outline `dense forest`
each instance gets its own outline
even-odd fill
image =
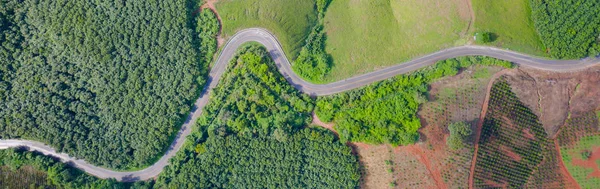
[[[404,145],[411,144],[417,141],[419,136],[417,131],[421,126],[417,113],[419,105],[427,100],[424,96],[427,92],[429,83],[440,77],[456,75],[461,68],[465,68],[474,64],[489,65],[508,67],[513,67],[512,63],[487,57],[473,56],[471,57],[462,57],[441,61],[434,65],[409,74],[402,75],[370,85],[361,89],[339,94],[319,98],[316,104],[316,113],[321,120],[326,122],[334,121],[336,130],[339,134],[341,141],[363,142],[376,144],[385,143],[390,143],[394,145]]]
[[[289,85],[277,70],[264,48],[252,45],[241,48],[238,56],[233,59],[219,85],[212,93],[211,99],[198,123],[198,127],[188,139],[188,143],[177,155],[156,181],[155,187],[162,188],[335,188],[356,188],[360,177],[357,160],[351,153],[350,147],[340,143],[329,130],[313,128],[305,128],[310,122],[310,113],[313,109],[312,100]]]
[[[313,28],[298,56],[292,66],[295,72],[303,78],[313,82],[320,83],[326,75],[330,72],[333,60],[331,58],[325,51],[325,45],[326,35],[323,29],[323,20],[326,9],[331,0],[316,0],[316,7],[318,14],[318,23]]]
[[[597,56],[600,52],[600,1],[596,0],[531,0],[532,14],[535,26],[551,56],[555,58],[573,59],[582,58],[588,56]]]
[[[96,1],[32,0],[0,0],[0,132],[0,138],[23,138],[44,142],[75,157],[83,158],[96,165],[119,169],[138,168],[149,164],[161,155],[170,142],[170,136],[177,131],[205,80],[206,66],[216,48],[216,42],[210,40],[219,26],[210,11],[202,12],[196,23],[192,13],[198,6],[185,0],[167,1]]]

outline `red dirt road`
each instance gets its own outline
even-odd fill
[[[427,171],[428,171],[435,182],[437,187],[440,189],[447,189],[448,187],[445,182],[444,182],[440,172],[439,169],[432,168],[431,163],[428,158],[420,147],[416,145],[408,145],[410,146],[403,147],[403,148],[416,156],[419,161],[420,162],[426,166]]]
[[[474,188],[473,184],[474,178],[474,173],[477,157],[479,146],[479,142],[482,129],[483,122],[486,115],[489,103],[490,94],[493,84],[496,79],[511,70],[506,69],[499,72],[493,75],[488,84],[486,91],[486,96],[483,103],[482,108],[479,119],[477,124],[476,133],[474,144],[475,148],[472,162],[470,170],[469,183],[469,188],[472,189]]]

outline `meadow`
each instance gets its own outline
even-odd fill
[[[432,0],[415,1],[399,0],[386,1],[382,0],[357,1],[343,0],[337,0],[331,2],[325,15],[324,26],[327,34],[326,47],[326,52],[330,54],[333,60],[333,66],[331,72],[324,80],[328,82],[335,81],[403,62],[412,58],[446,48],[458,45],[464,45],[467,41],[467,30],[470,18],[469,9],[465,1],[461,0],[442,1]]]
[[[222,32],[226,38],[232,36],[238,31],[246,28],[257,27],[265,28],[274,33],[282,45],[284,50],[288,57],[293,60],[297,56],[312,28],[317,23],[317,12],[314,1],[298,0],[249,0],[245,1],[227,0],[221,0],[216,3],[216,8],[222,20]]]
[[[531,15],[531,8],[529,4],[529,0],[515,0],[505,1],[483,0],[472,0],[473,8],[475,15],[475,20],[473,32],[489,32],[493,34],[493,41],[484,45],[489,45],[521,52],[534,55],[543,56],[548,56],[545,52],[544,46],[535,28]]]

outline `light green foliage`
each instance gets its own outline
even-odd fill
[[[588,56],[597,56],[600,52],[600,1],[596,0],[531,0],[532,14],[536,29],[540,35],[543,42],[548,49],[551,56],[555,58],[568,59],[573,59],[582,58]]]
[[[24,166],[29,166],[38,171],[45,173],[48,181],[43,185],[48,188],[63,188],[67,189],[72,188],[118,188],[123,186],[126,184],[118,184],[115,179],[104,180],[88,175],[76,169],[69,167],[64,164],[44,155],[20,150],[10,149],[6,150],[0,150],[0,167],[6,166],[15,171]],[[31,180],[22,179],[15,182],[31,182]],[[8,173],[1,173],[0,176],[5,177],[2,174],[10,174]],[[0,182],[0,185],[9,184]],[[40,184],[38,183],[29,183],[32,184]]]
[[[323,19],[325,12],[327,6],[331,0],[317,0],[317,6],[319,23],[314,27],[307,39],[305,44],[302,48],[299,55],[292,66],[295,72],[302,77],[315,83],[321,83],[326,75],[331,71],[331,57],[325,51],[325,41],[326,37],[323,28]]]
[[[466,147],[466,142],[472,134],[472,131],[471,126],[464,122],[457,122],[455,123],[451,123],[448,127],[448,129],[450,133],[449,137],[447,139],[447,144],[450,149],[455,150]]]
[[[441,61],[435,65],[406,75],[402,75],[380,82],[372,84],[364,88],[336,95],[318,98],[316,112],[320,119],[327,122],[333,120],[336,124],[335,128],[338,132],[342,141],[364,142],[377,144],[382,143],[390,143],[394,145],[405,145],[415,143],[419,137],[417,131],[421,126],[420,121],[416,114],[419,105],[425,101],[424,96],[428,88],[428,84],[436,79],[457,74],[460,69],[476,64],[501,66],[509,68],[513,66],[510,62],[502,61],[492,58],[478,57],[463,57]]]
[[[590,176],[594,171],[595,169],[576,165],[572,164],[575,159],[582,160],[588,160],[584,156],[583,152],[590,152],[590,155],[595,152],[591,151],[600,146],[600,135],[593,135],[591,136],[586,136],[581,138],[576,142],[574,146],[566,147],[561,147],[561,155],[564,162],[565,166],[569,172],[581,187],[582,188],[595,188],[600,185],[600,178]],[[600,164],[596,164],[596,166],[600,166]]]
[[[327,34],[326,47],[326,52],[331,55],[333,62],[331,73],[322,80],[328,82],[341,80],[357,74],[364,73],[386,66],[394,65],[418,56],[428,54],[441,49],[450,47],[470,37],[466,32],[468,25],[469,15],[460,16],[459,10],[468,8],[465,1],[450,1],[428,0],[411,1],[395,0],[335,0],[328,6],[324,21],[324,29]]]
[[[205,7],[199,14],[196,18],[197,23],[196,26],[196,34],[198,35],[200,44],[200,51],[204,58],[203,62],[207,63],[211,63],[213,56],[217,50],[217,40],[216,38],[219,33],[220,26],[216,15],[209,9]]]
[[[596,113],[599,123],[600,121],[600,111],[596,111]]]
[[[288,84],[284,77],[280,74],[264,48],[255,46],[248,46],[240,51],[240,55],[232,59],[227,72],[222,76],[220,85],[215,88],[210,100],[198,122],[201,127],[206,127],[210,132],[223,127],[227,132],[255,134],[259,133],[270,135],[275,129],[279,128],[286,132],[292,131],[301,128],[310,123],[310,114],[313,109],[313,103],[309,96],[301,93]]]
[[[198,39],[194,33],[195,24],[192,12],[197,7],[188,7],[188,1],[181,0],[167,1],[75,1],[29,0],[17,1],[1,0],[0,12],[2,21],[0,40],[0,138],[25,138],[46,143],[75,157],[82,158],[95,165],[120,169],[136,169],[150,164],[162,154],[190,110],[191,105],[203,83],[206,66],[204,55],[199,52]]]
[[[301,49],[314,26],[317,24],[317,12],[314,0],[221,0],[216,3],[216,7],[222,19],[223,30],[222,31],[225,36],[231,36],[239,30],[254,27],[258,27],[265,28],[274,33],[283,47],[283,49],[288,57],[293,60],[297,57]]]
[[[472,0],[472,5],[475,16],[474,31],[483,31],[493,33],[495,40],[485,45],[490,45],[535,55],[546,55],[544,47],[535,29],[531,15],[531,9],[529,3],[530,0],[512,0],[508,1],[486,0]]]
[[[194,131],[189,139],[190,143],[181,150],[156,181],[156,188],[357,188],[360,177],[357,159],[353,156],[349,147],[338,141],[330,131],[320,128],[304,128],[310,121],[310,114],[313,106],[310,98],[292,88],[277,71],[264,48],[248,46],[242,49],[237,57],[233,59],[227,72],[214,92],[210,102],[198,122],[198,130]]]
[[[476,32],[475,36],[475,40],[479,43],[483,43],[482,44],[491,42],[492,40],[492,33],[488,32]]]

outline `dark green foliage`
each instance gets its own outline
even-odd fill
[[[581,152],[581,156],[583,160],[587,160],[591,157],[592,153],[592,152],[588,150],[585,150]]]
[[[331,132],[324,129],[303,128],[310,122],[310,113],[313,108],[311,99],[306,95],[300,93],[289,85],[276,69],[263,47],[247,46],[241,50],[238,56],[233,59],[219,86],[213,91],[210,103],[205,108],[203,115],[198,122],[198,129],[188,138],[188,142],[159,177],[156,184],[156,188],[357,188],[360,177],[357,160],[351,153],[351,149],[338,141]]]
[[[220,84],[215,88],[210,100],[198,122],[200,126],[208,129],[212,133],[220,128],[226,133],[230,132],[252,134],[261,133],[269,136],[278,127],[287,133],[303,127],[311,122],[310,115],[314,106],[309,96],[301,93],[287,83],[284,77],[280,74],[264,48],[255,46],[248,46],[240,50],[240,55],[234,57],[229,65],[228,70],[221,78]]]
[[[177,164],[171,164],[159,178],[156,184],[156,188],[357,188],[360,177],[357,160],[351,153],[350,148],[335,140],[332,132],[322,129],[304,129],[292,135],[284,143],[267,136],[259,136],[255,137],[234,135],[209,137],[203,144],[206,148],[206,152],[198,154],[189,150],[185,153],[187,157],[178,156],[176,160]]]
[[[455,150],[466,147],[466,141],[468,140],[472,133],[472,131],[471,126],[464,122],[457,122],[455,123],[451,123],[448,127],[448,129],[450,133],[449,137],[447,139],[447,144],[450,149]]]
[[[329,4],[331,0],[316,0],[317,5],[316,5],[318,13],[319,22],[312,30],[293,65],[292,66],[295,72],[302,77],[314,82],[321,82],[326,75],[331,71],[331,57],[325,51],[325,44],[326,36],[323,30],[323,19],[327,5]]]
[[[501,66],[509,68],[514,66],[509,62],[486,57],[474,56],[476,57],[463,57],[441,61],[435,65],[409,74],[397,76],[381,82],[375,83],[361,89],[326,97],[319,98],[317,103],[316,112],[320,119],[327,122],[333,119],[336,124],[335,128],[338,132],[342,141],[349,141],[373,143],[390,143],[394,145],[403,145],[415,143],[419,137],[417,131],[421,126],[420,121],[416,114],[418,110],[419,105],[425,101],[424,95],[427,91],[430,82],[441,77],[455,75],[461,69],[476,64]]]
[[[600,1],[596,0],[531,0],[532,14],[535,26],[542,39],[543,43],[549,50],[550,55],[555,58],[573,59],[599,55],[600,49]]]
[[[547,134],[535,114],[520,101],[516,95],[512,92],[509,84],[502,78],[493,85],[490,95],[490,99],[487,113],[483,124],[475,168],[474,182],[476,188],[486,188],[493,187],[488,183],[507,183],[509,188],[523,188],[533,173],[544,159],[543,153],[544,145],[548,143]]]
[[[114,179],[103,180],[86,174],[80,171],[44,155],[21,150],[10,149],[8,150],[0,150],[0,166],[7,166],[14,170],[16,170],[23,166],[30,166],[37,170],[45,172],[48,180],[47,186],[50,186],[54,188],[62,188],[66,189],[71,188],[122,188],[126,187],[125,184],[118,184]],[[26,180],[21,180],[21,182],[26,182]]]
[[[85,159],[95,165],[121,169],[141,167],[151,163],[160,156],[171,141],[170,137],[176,132],[183,119],[190,110],[190,105],[197,95],[204,76],[206,64],[198,46],[193,45],[199,43],[194,35],[194,24],[188,1],[81,1],[47,0],[0,0],[1,28],[0,41],[0,138],[25,138],[43,142],[76,157]],[[201,31],[215,31],[212,29],[202,29]]]

